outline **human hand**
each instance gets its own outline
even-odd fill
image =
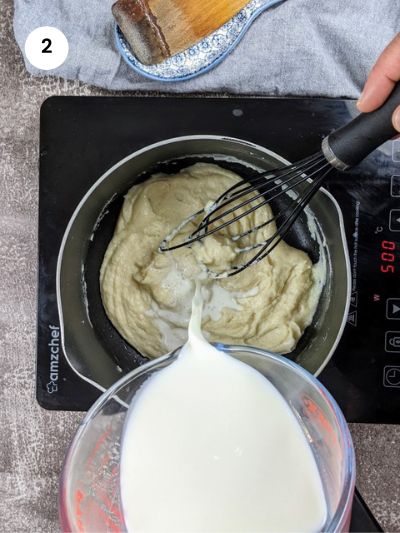
[[[392,91],[395,85],[400,79],[400,32],[384,50],[373,67],[369,75],[363,91],[357,103],[358,109],[362,112],[370,112],[380,107],[386,100]],[[393,127],[400,132],[400,105],[394,112],[392,116]]]

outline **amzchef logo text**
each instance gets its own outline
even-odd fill
[[[50,380],[47,384],[47,390],[49,394],[51,394],[58,391],[59,369],[59,363],[60,341],[60,328],[56,326],[49,325],[50,335],[50,341],[48,344],[50,352],[50,372],[49,374]]]

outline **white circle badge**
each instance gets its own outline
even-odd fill
[[[69,48],[68,41],[62,31],[54,27],[46,26],[36,28],[27,37],[25,44],[25,54],[28,61],[35,67],[41,70],[52,70],[57,68],[64,63],[68,55]]]

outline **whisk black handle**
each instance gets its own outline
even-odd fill
[[[346,125],[335,131],[325,138],[322,144],[322,149],[325,156],[332,165],[341,170],[354,166],[360,162],[375,149],[399,133],[394,128],[392,122],[392,116],[393,112],[400,103],[400,83],[398,83],[389,97],[383,105],[375,111],[368,113],[362,113]]]

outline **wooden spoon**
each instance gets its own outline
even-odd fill
[[[247,5],[250,0],[119,0],[112,6],[112,11],[115,18],[137,58],[144,64],[155,64],[161,62],[167,58],[190,47],[220,27]]]

